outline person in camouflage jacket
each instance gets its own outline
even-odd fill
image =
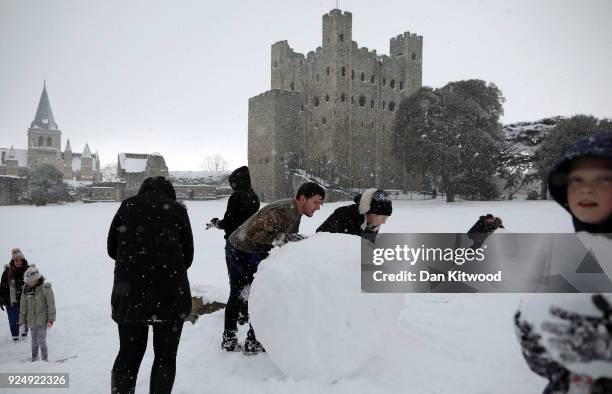
[[[302,214],[312,218],[315,211],[319,210],[325,195],[325,190],[317,184],[309,182],[301,185],[294,199],[285,199],[274,202],[266,206],[252,216],[232,233],[226,246],[226,254],[228,258],[228,267],[230,278],[230,294],[225,311],[225,323],[222,344],[222,348],[228,351],[236,351],[238,344],[236,335],[237,329],[237,323],[240,311],[244,311],[248,314],[248,293],[255,273],[260,262],[274,246],[290,241],[297,241],[304,238],[298,234]],[[245,352],[250,353],[265,351],[262,345],[256,340],[253,328],[250,326],[244,346]]]

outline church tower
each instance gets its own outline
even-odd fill
[[[48,95],[46,89],[46,83],[45,81],[35,117],[28,130],[28,166],[30,167],[44,163],[52,164],[63,173],[64,171],[64,164],[61,155],[61,133],[54,119]]]
[[[68,138],[64,152],[64,178],[70,180],[74,179],[73,178],[73,168],[72,166],[73,156],[70,143],[70,141]]]

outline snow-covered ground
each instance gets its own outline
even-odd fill
[[[516,294],[407,294],[404,299],[398,327],[399,336],[385,346],[357,372],[329,384],[311,380],[298,380],[286,377],[266,354],[248,357],[238,353],[226,353],[219,348],[223,324],[223,311],[201,317],[195,325],[185,324],[180,344],[174,393],[538,393],[544,388],[545,381],[529,371],[522,358],[514,335],[512,317],[520,296]],[[110,298],[114,264],[106,255],[106,233],[119,203],[99,203],[41,207],[17,206],[1,208],[0,253],[9,261],[11,248],[20,247],[31,264],[35,263],[53,285],[57,308],[57,322],[48,334],[50,360],[78,356],[63,363],[25,363],[30,351],[30,340],[14,344],[10,339],[6,313],[0,313],[0,372],[69,372],[71,392],[108,393],[110,388],[110,372],[118,347],[117,327],[110,317]],[[489,213],[502,217],[508,230],[515,232],[573,232],[569,214],[552,202],[534,201],[444,203],[439,201],[394,201],[394,212],[382,232],[466,232],[479,215]],[[193,293],[225,301],[229,291],[224,257],[222,232],[217,230],[204,231],[204,223],[223,214],[227,200],[187,202],[195,240],[195,259],[189,275]],[[316,227],[341,203],[326,204],[313,218],[303,218],[301,233],[314,234]],[[137,392],[147,392],[153,353],[150,342],[139,376]],[[289,330],[285,334],[294,339],[294,348],[301,349],[300,338]],[[294,353],[296,364],[300,359],[299,351]]]

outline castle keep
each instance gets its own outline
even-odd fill
[[[390,55],[377,55],[376,51],[360,48],[352,38],[352,14],[335,9],[322,18],[322,46],[304,56],[295,52],[285,40],[273,44],[271,52],[271,90],[249,99],[248,142],[248,161],[255,190],[263,201],[293,196],[297,177],[315,179],[329,187],[348,191],[372,187],[402,189],[408,180],[403,168],[394,158],[392,151],[393,141],[392,126],[399,104],[403,98],[416,92],[422,85],[422,37],[408,32],[390,39]]]

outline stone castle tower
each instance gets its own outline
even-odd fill
[[[322,45],[305,56],[292,50],[285,40],[272,44],[271,59],[271,90],[249,99],[249,114],[248,161],[255,190],[265,202],[293,195],[294,189],[290,173],[305,174],[312,178],[319,178],[323,183],[349,191],[371,187],[401,189],[407,181],[402,166],[396,162],[392,153],[393,140],[392,126],[399,104],[404,97],[411,95],[422,86],[422,37],[408,32],[390,39],[390,55],[377,55],[376,51],[360,48],[352,38],[352,14],[335,9],[323,16]]]

